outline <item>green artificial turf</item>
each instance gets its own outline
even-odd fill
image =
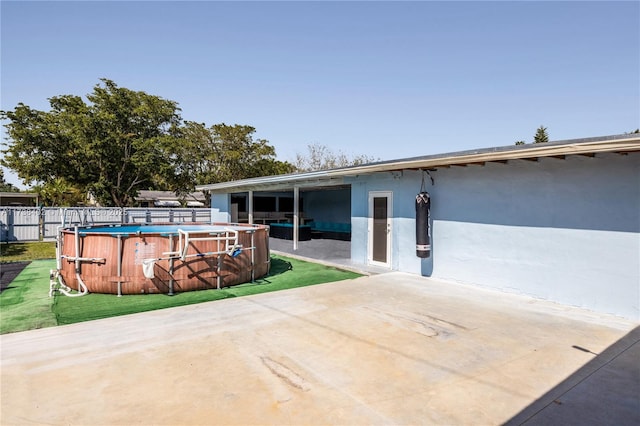
[[[120,297],[114,295],[90,294],[80,297],[69,297],[59,294],[52,298],[48,298],[49,282],[49,270],[55,268],[55,260],[32,262],[0,295],[2,333],[5,333],[80,322],[153,310],[280,290],[354,278],[361,276],[356,273],[314,263],[273,255],[270,274],[253,282],[218,290],[208,290],[179,293],[172,296],[161,294],[127,295]]]
[[[30,263],[0,294],[0,334],[54,326],[58,324],[52,310],[54,298],[48,296],[49,288],[49,274],[51,269],[55,269],[56,260],[38,260]],[[0,264],[0,269],[4,265]]]

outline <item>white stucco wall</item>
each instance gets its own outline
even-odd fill
[[[432,258],[423,261],[415,256],[415,222],[414,199],[420,188],[420,172],[408,172],[355,178],[352,182],[352,260],[365,264],[367,256],[367,195],[369,191],[386,190],[393,192],[393,269],[525,294],[634,319],[640,318],[640,155],[601,154],[594,157],[570,156],[565,160],[550,158],[537,161],[510,161],[506,164],[490,163],[484,166],[453,167],[432,172],[436,185],[427,182],[432,201]]]

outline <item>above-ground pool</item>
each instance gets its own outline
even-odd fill
[[[62,228],[58,238],[58,276],[62,284],[82,293],[86,292],[116,294],[171,293],[226,287],[254,280],[267,274],[270,266],[270,256],[268,244],[268,226],[236,224],[150,224]]]

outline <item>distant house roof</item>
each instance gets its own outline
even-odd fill
[[[158,207],[180,207],[184,201],[186,207],[204,207],[206,198],[202,192],[193,192],[183,196],[179,196],[173,192],[168,191],[140,190],[136,199],[137,204],[145,202],[152,203]]]
[[[563,158],[568,155],[581,155],[592,156],[598,153],[610,152],[623,154],[640,150],[640,134],[619,135],[549,142],[545,143],[517,145],[471,150],[386,161],[348,167],[294,174],[277,175],[197,186],[196,189],[213,193],[237,192],[253,190],[273,190],[289,188],[294,186],[309,187],[331,186],[344,184],[344,177],[361,175],[379,172],[387,172],[405,170],[429,170],[456,165],[483,164],[487,162],[505,162],[509,160],[534,160],[545,157]]]

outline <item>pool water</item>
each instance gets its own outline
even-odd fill
[[[177,235],[179,230],[190,232],[200,232],[204,233],[213,232],[219,232],[230,229],[237,231],[246,231],[251,228],[245,226],[231,225],[205,225],[201,224],[197,225],[183,225],[179,224],[165,225],[156,224],[148,225],[138,224],[136,225],[123,225],[92,227],[84,227],[78,230],[80,235],[101,234],[123,235],[136,234],[155,234],[168,235],[172,234]]]

